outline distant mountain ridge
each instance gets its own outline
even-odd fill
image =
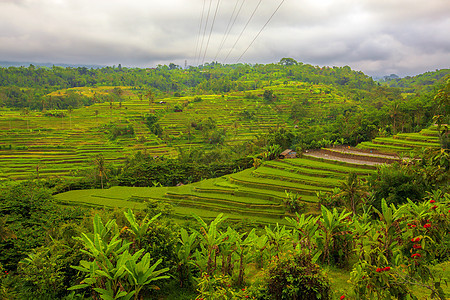
[[[82,67],[98,69],[101,68],[106,67],[106,65],[102,65],[82,64],[76,64],[56,63],[52,63],[48,62],[48,63],[27,62],[18,62],[4,61],[0,61],[0,67],[27,67],[31,65],[51,68],[53,66],[65,67],[65,68],[69,67],[74,68]]]

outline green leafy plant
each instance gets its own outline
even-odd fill
[[[314,299],[331,299],[331,291],[330,284],[326,278],[321,272],[319,266],[311,262],[310,257],[290,251],[288,251],[273,257],[265,271],[264,276],[264,282],[254,294],[257,299],[294,299],[299,300],[303,299],[307,300]]]
[[[86,273],[85,277],[80,284],[71,287],[69,290],[75,290],[90,287],[104,300],[119,299],[127,300],[134,296],[134,299],[139,299],[139,294],[142,288],[157,280],[168,278],[168,276],[160,274],[167,272],[168,268],[157,270],[156,269],[161,262],[160,260],[150,266],[150,254],[143,255],[144,249],[139,250],[133,254],[129,253],[129,248],[132,243],[121,239],[115,220],[110,220],[104,225],[97,214],[94,218],[94,232],[90,234],[81,233],[81,237],[76,238],[82,243],[85,249],[80,250],[91,258],[89,261],[81,260],[79,266],[73,266],[73,268],[81,272]],[[131,220],[135,219],[127,215]]]

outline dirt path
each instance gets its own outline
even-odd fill
[[[303,155],[327,160],[331,160],[353,164],[364,165],[368,165],[373,166],[385,164],[386,162],[375,161],[381,159],[396,159],[397,157],[393,155],[389,155],[376,153],[372,153],[363,151],[359,151],[353,148],[346,148],[342,147],[340,148],[334,148],[329,150],[339,151],[334,156],[332,152],[327,152],[323,150],[307,150]],[[349,157],[342,157],[346,155],[344,154],[349,154]]]
[[[378,152],[371,150],[365,150],[363,151],[358,149],[345,147],[338,147],[336,148],[332,148],[329,150],[336,150],[343,153],[347,153],[359,155],[375,157],[378,157],[390,159],[397,159],[398,157],[397,155],[393,154],[378,153]]]

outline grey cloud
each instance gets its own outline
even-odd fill
[[[199,36],[199,29],[203,0],[128,1],[122,0],[46,0],[34,1],[30,0],[14,1],[0,0],[0,60],[27,60],[103,64],[128,64],[132,66],[144,66],[173,62],[183,65],[186,58],[192,65],[204,55],[210,27]],[[406,74],[422,72],[436,68],[447,68],[450,64],[450,40],[445,37],[450,26],[449,5],[447,0],[399,0],[395,1],[379,0],[303,0],[299,1],[286,1],[252,46],[242,58],[242,62],[261,63],[277,62],[283,57],[292,57],[302,62],[321,65],[349,65],[353,68],[377,75],[388,73]],[[280,1],[263,1],[257,12],[227,61],[231,64],[242,54],[276,8]],[[236,1],[221,1],[206,54],[205,60],[210,61],[216,56]],[[241,13],[217,59],[221,62],[232,46],[259,0],[246,0]],[[211,26],[216,1],[213,1],[208,24]],[[196,47],[202,39],[202,54]]]

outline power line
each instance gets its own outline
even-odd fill
[[[252,41],[246,49],[241,55],[236,62],[236,63],[239,62],[239,61],[251,46],[256,39],[257,39],[260,34],[264,29],[273,17],[275,14],[279,9],[284,2],[286,0],[282,0],[281,2],[264,25]]]
[[[224,58],[224,63],[227,60],[230,54],[234,48],[241,37],[243,33],[247,27],[254,15],[259,6],[262,1],[263,0],[260,0],[255,8],[246,24],[241,32],[239,36],[230,50],[227,55],[225,59]]]
[[[201,55],[203,44],[206,32],[208,22],[209,18],[210,10],[212,2],[212,0],[210,0],[210,2],[209,6],[206,20],[204,29],[203,34],[202,40],[199,53],[198,61],[197,63],[199,62]]]
[[[209,44],[210,39],[214,25],[218,9],[220,4],[220,0],[218,0],[215,12],[213,19],[213,20],[210,31],[207,43],[205,49],[204,56],[203,54],[202,65],[204,62],[205,58]]]
[[[227,25],[227,27],[225,31],[224,37],[223,37],[218,50],[214,58],[214,61],[216,61],[217,57],[221,51],[223,47],[234,24],[240,12],[245,1],[246,0],[243,0],[237,13],[233,20],[233,17],[234,15],[238,4],[240,0],[237,0],[234,7],[233,11],[230,17],[230,19]],[[231,27],[230,25],[231,23]]]
[[[198,48],[200,40],[201,33],[201,29],[203,24],[203,20],[205,7],[206,0],[204,0],[203,3],[201,18],[201,20],[199,28],[197,41],[195,51],[195,59],[196,65],[198,62],[198,58],[196,58],[200,56],[201,55],[197,54],[201,52],[198,52]]]

